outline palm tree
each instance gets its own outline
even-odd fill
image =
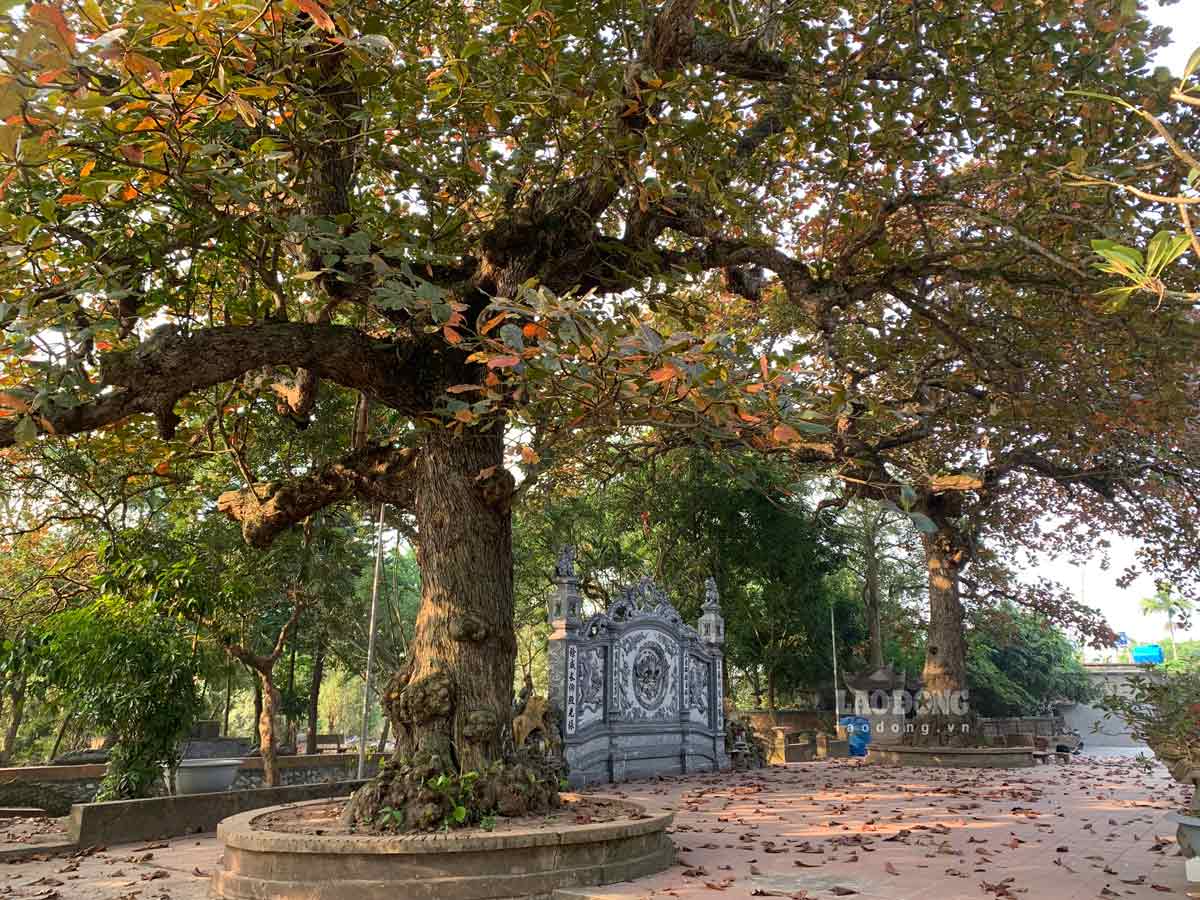
[[[1156,593],[1153,597],[1143,598],[1140,602],[1143,615],[1162,614],[1166,615],[1172,651],[1172,661],[1178,660],[1175,634],[1176,623],[1184,627],[1193,609],[1193,602],[1189,599],[1175,594],[1173,586],[1166,583],[1159,583]]]

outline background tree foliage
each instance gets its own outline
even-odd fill
[[[504,756],[514,657],[511,513],[518,469],[528,490],[542,469],[621,437],[653,454],[681,443],[741,459],[748,450],[838,477],[847,496],[888,503],[919,527],[931,580],[925,681],[932,690],[956,690],[966,679],[963,600],[1018,599],[1105,638],[1102,622],[1058,592],[1020,590],[1009,575],[1023,550],[1087,551],[1102,528],[1145,538],[1147,564],[1185,576],[1195,559],[1196,444],[1184,414],[1194,404],[1194,318],[1185,304],[1109,304],[1087,245],[1092,240],[1148,241],[1160,223],[1106,185],[1081,185],[1069,173],[1085,146],[1119,157],[1142,145],[1141,125],[1074,91],[1099,91],[1165,106],[1173,85],[1148,70],[1149,53],[1165,40],[1124,0],[1016,2],[591,3],[354,4],[298,0],[174,4],[81,2],[19,6],[0,35],[2,208],[0,441],[18,461],[50,440],[97,432],[116,456],[154,460],[154,474],[214,500],[258,548],[329,506],[357,498],[408,508],[424,593],[407,665],[385,692],[409,774],[489,769]],[[420,810],[394,779],[365,792],[358,811],[368,820],[382,803]],[[289,458],[282,425],[329,435]],[[1196,268],[1182,260],[1170,274],[1187,286]],[[206,455],[232,464],[204,479]],[[1065,520],[1051,533],[1040,520],[1047,508]]]

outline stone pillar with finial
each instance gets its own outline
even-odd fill
[[[565,727],[568,707],[567,696],[569,690],[578,689],[568,674],[569,647],[578,637],[582,623],[581,614],[582,599],[579,592],[579,584],[575,569],[575,548],[567,544],[561,549],[555,568],[554,582],[556,586],[547,603],[548,620],[551,627],[548,650],[549,699],[559,712],[559,718]]]
[[[702,615],[699,621],[699,632],[701,637],[707,644],[719,647],[724,644],[724,620],[720,610],[719,596],[716,582],[714,578],[708,577],[705,583],[705,601],[702,607]]]
[[[709,576],[705,583],[705,599],[698,625],[698,632],[708,649],[712,660],[711,678],[712,706],[716,736],[714,740],[714,756],[722,762],[722,768],[729,764],[723,737],[725,725],[723,647],[725,640],[725,623],[721,612],[718,589],[715,578]]]

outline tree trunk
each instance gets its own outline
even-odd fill
[[[767,696],[768,712],[773,723],[775,720],[777,706],[776,701],[776,673],[773,666],[768,672],[767,679]]]
[[[48,766],[58,755],[66,732],[74,718],[75,714],[75,710],[69,710],[65,716],[57,732],[55,740],[46,760]]]
[[[10,763],[14,752],[20,728],[23,722],[26,686],[26,676],[24,672],[20,672],[14,677],[10,687],[11,710],[9,723],[5,733],[3,747],[0,751],[0,764],[6,765]]]
[[[417,561],[422,575],[422,598],[411,649],[415,664],[397,705],[396,738],[407,753],[422,749],[444,754],[460,770],[477,770],[500,757],[502,727],[511,710],[516,648],[514,629],[513,568],[510,512],[511,478],[503,467],[502,435],[498,433],[454,438],[450,434],[434,433],[426,440],[416,477],[415,512],[422,539]],[[492,470],[492,478],[480,481],[480,474]]]
[[[298,730],[296,717],[291,710],[294,709],[296,649],[293,635],[293,642],[289,658],[288,683],[289,711],[286,720],[286,730],[285,743],[290,747],[295,748],[298,743]]]
[[[233,679],[233,666],[230,662],[227,666],[227,671],[225,699],[222,732],[222,736],[229,736],[229,725],[231,713],[232,701]]]
[[[308,708],[306,742],[305,753],[310,754],[315,754],[319,752],[318,742],[319,708],[319,700],[324,670],[324,659],[325,651],[323,635],[318,634],[314,658],[308,702]]]
[[[253,679],[254,699],[254,720],[256,727],[262,718],[263,712],[263,695],[258,673],[251,669],[250,673]]]
[[[258,671],[262,701],[258,723],[260,743],[260,752],[263,763],[263,778],[265,787],[277,787],[280,783],[276,755],[275,725],[279,699],[279,694],[272,682],[271,671]]]
[[[406,828],[437,829],[453,811],[452,801],[419,785],[443,773],[454,779],[466,773],[478,773],[468,814],[495,812],[507,816],[545,810],[557,802],[557,772],[530,758],[504,760],[504,742],[511,716],[516,648],[514,628],[513,571],[510,506],[514,481],[503,465],[502,432],[455,434],[443,430],[426,433],[415,472],[414,511],[421,539],[417,551],[422,580],[422,599],[405,668],[390,681],[383,698],[396,740],[394,760],[380,778],[357,793],[347,814],[351,820],[371,827],[385,806],[404,811]]]
[[[930,616],[926,660],[923,672],[923,692],[915,725],[916,743],[964,745],[973,742],[973,719],[966,705],[966,646],[964,625],[965,615],[960,598],[960,577],[966,558],[966,550],[962,538],[953,527],[942,527],[935,533],[922,536],[928,573]]]
[[[384,719],[380,737],[377,746],[376,752],[381,754],[385,752],[387,741],[389,737],[391,724],[389,719],[386,716]]]
[[[882,631],[881,624],[880,567],[878,542],[874,530],[869,530],[864,536],[865,572],[864,599],[865,614],[869,630],[870,663],[872,672],[882,668],[884,664]]]

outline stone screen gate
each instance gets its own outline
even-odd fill
[[[718,770],[729,765],[724,739],[723,628],[715,582],[709,578],[699,629],[686,625],[663,591],[647,578],[626,589],[606,610],[583,621],[573,551],[566,548],[556,568],[556,589],[550,600],[549,686],[551,702],[561,711],[563,746],[572,787],[652,775]]]

